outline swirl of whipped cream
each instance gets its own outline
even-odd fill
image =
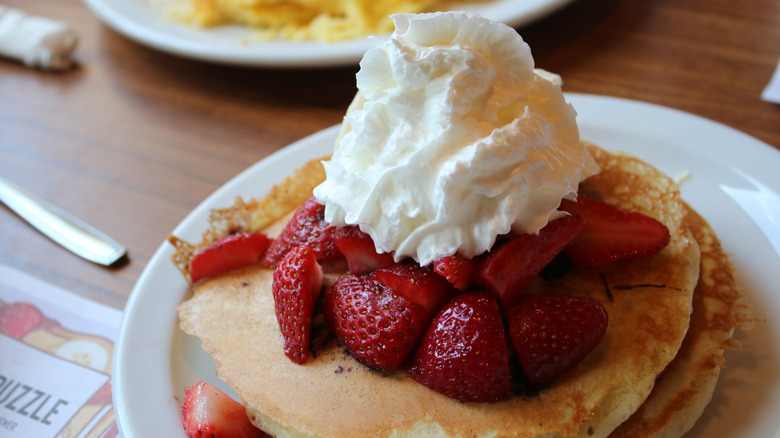
[[[573,108],[564,100],[559,76],[535,69],[530,49],[513,28],[464,12],[393,15],[396,30],[388,41],[378,42],[364,54],[357,77],[358,94],[347,112],[332,158],[324,163],[327,179],[313,191],[317,199],[325,205],[325,220],[337,225],[356,224],[372,237],[379,252],[393,252],[396,260],[410,256],[423,265],[456,252],[469,258],[491,249],[497,236],[511,231],[533,233],[561,213],[556,212],[562,198],[575,198],[579,182],[599,170],[580,141]]]

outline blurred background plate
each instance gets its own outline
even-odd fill
[[[295,67],[319,67],[357,64],[369,46],[368,38],[331,43],[309,42],[261,41],[252,38],[252,29],[239,26],[223,26],[212,28],[189,27],[163,18],[160,12],[147,0],[83,0],[86,4],[105,24],[127,37],[141,44],[169,53],[189,58],[225,64],[252,66]],[[452,8],[466,10],[517,27],[547,15],[574,0],[494,0],[489,2],[453,4]]]

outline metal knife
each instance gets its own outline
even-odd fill
[[[21,217],[44,234],[67,249],[84,258],[100,265],[109,266],[121,259],[126,253],[126,249],[114,240],[91,225],[58,207],[25,191],[19,187],[0,177],[0,200]]]

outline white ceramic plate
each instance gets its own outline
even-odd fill
[[[235,26],[225,26],[209,29],[190,27],[166,20],[150,0],[83,0],[104,23],[125,36],[140,43],[165,52],[195,59],[235,65],[287,67],[318,67],[357,64],[369,46],[367,38],[334,43],[262,41],[253,38],[251,29]],[[552,12],[574,0],[492,0],[487,2],[457,5],[452,8],[471,11],[491,19],[517,27],[526,24]]]
[[[673,177],[689,173],[689,178],[682,183],[683,197],[708,219],[733,257],[750,301],[760,316],[768,318],[749,333],[738,333],[744,350],[727,352],[727,366],[723,371],[713,401],[689,437],[717,436],[721,438],[780,438],[780,353],[780,298],[777,287],[777,271],[780,263],[780,152],[761,142],[736,130],[696,116],[649,104],[600,96],[569,94],[568,98],[577,110],[582,137],[610,150],[623,150],[645,159]],[[201,350],[199,340],[180,332],[175,308],[188,294],[187,284],[169,260],[172,250],[171,245],[163,244],[146,267],[129,299],[115,352],[113,373],[114,403],[119,429],[126,437],[183,436],[179,404],[184,388],[200,380],[206,380],[233,394],[215,375],[215,366],[211,358]],[[304,163],[329,152],[337,132],[334,126],[282,149],[239,174],[199,205],[173,232],[186,240],[198,242],[210,209],[231,205],[236,195],[260,198],[273,185]]]

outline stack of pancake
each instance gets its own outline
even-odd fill
[[[535,279],[526,293],[588,296],[601,302],[609,312],[610,324],[602,341],[587,358],[567,374],[533,394],[517,395],[506,401],[493,404],[461,404],[412,381],[404,372],[380,373],[358,363],[315,321],[314,355],[303,365],[294,364],[284,354],[271,291],[272,271],[257,266],[231,272],[193,285],[193,295],[179,307],[181,329],[202,339],[203,349],[214,357],[219,377],[236,391],[255,424],[275,437],[677,437],[691,428],[709,402],[724,360],[723,351],[737,346],[731,334],[745,317],[734,270],[711,227],[681,199],[676,182],[639,159],[587,146],[603,171],[582,183],[580,192],[626,209],[644,213],[664,223],[671,232],[671,243],[657,255],[591,268],[574,268],[555,280]],[[263,200],[245,202],[239,199],[234,206],[214,213],[211,227],[197,246],[171,236],[170,241],[178,248],[173,260],[186,276],[190,256],[224,234],[237,231],[264,231],[273,236],[284,224],[289,212],[311,195],[311,191],[325,176],[318,161],[313,161],[281,183]],[[344,267],[338,264],[323,267],[334,277]]]

